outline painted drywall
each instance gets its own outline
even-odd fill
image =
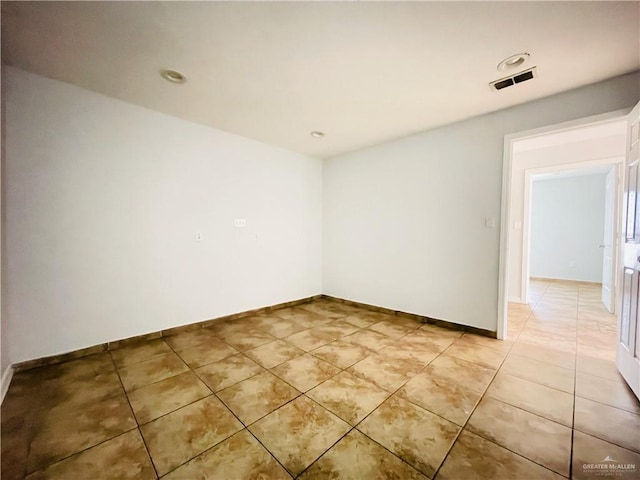
[[[4,296],[8,317],[10,362],[18,362],[321,293],[322,161],[162,114],[12,68],[5,68],[6,147],[5,170],[6,246]],[[235,218],[246,218],[246,228],[234,228]],[[203,233],[203,241],[196,241],[196,232]]]
[[[636,103],[640,95],[640,76],[632,74],[457,123],[326,160],[324,167],[323,249],[323,290],[327,294],[495,331],[498,313],[498,277],[502,168],[504,135],[628,107]]]
[[[525,185],[526,171],[534,171],[558,165],[582,164],[605,159],[615,160],[624,156],[624,150],[626,130],[626,124],[620,124],[619,132],[602,136],[594,136],[576,141],[516,152],[513,155],[511,176],[512,186],[510,193],[510,215],[509,228],[511,228],[509,243],[509,268],[507,289],[509,301],[527,303],[527,299],[522,294],[523,241],[525,216]]]
[[[605,197],[605,184],[606,174],[599,174],[533,181],[531,205],[530,275],[535,277],[594,282],[602,282],[603,250],[598,246],[603,243],[604,233]]]

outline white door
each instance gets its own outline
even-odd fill
[[[640,162],[640,104],[637,104],[628,118],[628,132],[626,142],[625,177],[625,195],[623,244],[623,266],[621,274],[621,306],[618,317],[616,365],[619,371],[636,395],[640,399],[640,331],[638,319],[639,274],[640,268],[640,207],[638,196],[638,173]]]
[[[609,312],[614,313],[614,306],[615,294],[613,293],[614,277],[614,255],[616,238],[615,237],[615,225],[614,221],[615,217],[616,184],[617,172],[614,166],[606,176],[605,205],[604,234],[603,242],[600,246],[603,250],[602,294],[602,301]]]

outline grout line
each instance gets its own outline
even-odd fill
[[[128,395],[121,378],[120,373],[116,365],[111,352],[108,352],[112,363],[121,386],[124,395],[126,399],[132,416],[137,426],[138,433],[142,441],[151,464],[157,479],[159,476],[157,468],[150,453],[149,448],[141,430],[140,425],[134,411],[129,399]]]
[[[580,303],[580,293],[578,288],[578,293],[576,301],[577,305],[576,316],[576,325],[575,348],[575,354],[574,359],[575,363],[574,376],[574,392],[572,400],[573,401],[572,410],[572,416],[571,435],[570,444],[569,467],[569,478],[573,478],[573,466],[574,444],[575,420],[575,412],[577,389],[577,372],[578,338],[578,328],[577,324],[579,303]]]

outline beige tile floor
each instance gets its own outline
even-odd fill
[[[15,375],[2,409],[2,479],[25,479],[251,479],[514,479],[603,478],[583,467],[609,457],[623,464],[636,464],[636,470],[612,478],[637,478],[640,471],[640,406],[614,368],[615,319],[602,308],[596,286],[533,281],[531,305],[509,306],[509,339],[502,342],[323,300],[255,317],[222,323],[203,329]]]

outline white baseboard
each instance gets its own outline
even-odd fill
[[[508,302],[511,303],[516,303],[525,304],[528,302],[523,302],[520,297],[508,297]]]
[[[1,382],[0,389],[0,403],[2,403],[9,388],[10,382],[11,382],[14,371],[13,367],[10,364],[3,373],[0,382]]]

